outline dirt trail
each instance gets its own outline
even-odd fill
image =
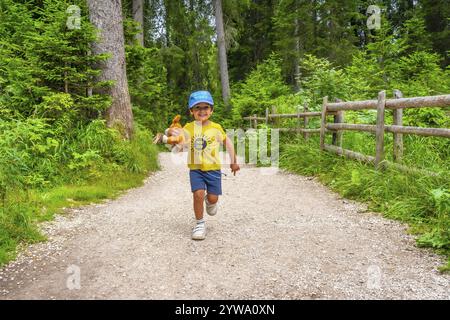
[[[208,234],[205,241],[195,242],[189,238],[194,221],[187,168],[172,161],[170,153],[161,153],[160,158],[162,170],[151,175],[143,187],[130,190],[118,199],[74,210],[42,226],[51,240],[25,248],[17,260],[0,270],[0,299],[257,299],[450,299],[450,275],[440,275],[436,269],[444,260],[429,250],[416,248],[413,237],[406,234],[406,226],[365,211],[364,206],[341,198],[313,179],[281,172],[274,175],[262,175],[259,168],[245,166],[234,178],[226,167],[223,183],[224,194],[220,199],[219,213],[214,217],[206,217]],[[79,289],[76,275],[79,270]]]

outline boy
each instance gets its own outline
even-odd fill
[[[188,148],[188,166],[190,170],[190,178],[191,190],[193,194],[193,203],[195,216],[197,221],[192,233],[192,240],[203,240],[206,236],[206,227],[203,218],[203,212],[204,210],[203,201],[206,205],[206,212],[211,216],[217,214],[217,207],[218,197],[222,194],[221,181],[221,166],[219,150],[220,146],[225,144],[231,160],[230,168],[234,175],[240,170],[234,149],[233,143],[226,135],[221,125],[208,120],[213,113],[214,103],[211,94],[207,91],[198,91],[191,94],[189,100],[189,110],[194,120],[183,127],[185,138],[184,146]],[[169,129],[168,136],[176,133],[176,129]]]

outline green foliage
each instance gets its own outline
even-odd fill
[[[23,122],[16,122],[14,126],[7,122],[0,122],[0,189],[0,264],[13,258],[16,246],[21,242],[30,243],[44,239],[36,230],[36,222],[49,219],[63,207],[93,202],[117,195],[119,191],[141,184],[148,171],[157,169],[157,149],[151,142],[151,135],[138,125],[133,140],[129,141],[122,139],[117,131],[107,128],[104,121],[94,121],[87,125],[79,127],[71,137],[56,141],[53,131],[42,120],[30,119]]]
[[[156,168],[156,150],[150,143],[151,133],[165,129],[175,114],[182,114],[185,123],[187,97],[191,91],[201,89],[211,90],[216,102],[213,119],[228,127],[243,126],[242,117],[254,114],[261,116],[274,105],[280,113],[294,112],[308,102],[310,110],[320,110],[323,96],[348,100],[374,99],[380,90],[400,89],[406,97],[449,93],[450,84],[449,69],[443,69],[448,63],[448,4],[444,1],[377,1],[383,10],[381,29],[368,31],[366,9],[371,2],[366,0],[332,1],[310,1],[294,0],[270,1],[230,0],[223,3],[230,78],[235,81],[232,85],[232,109],[228,113],[220,99],[220,87],[213,21],[212,1],[145,1],[145,48],[136,43],[137,24],[132,20],[131,0],[123,0],[127,74],[137,131],[133,141],[124,141],[117,130],[106,127],[103,117],[113,98],[93,93],[113,83],[96,81],[101,63],[110,56],[91,54],[90,45],[98,36],[89,21],[86,0],[31,0],[23,1],[1,0],[0,5],[0,263],[9,259],[18,242],[40,240],[35,228],[35,221],[50,218],[61,207],[105,198],[124,188],[138,184],[147,170]],[[419,244],[448,250],[449,182],[427,177],[412,177],[392,171],[381,174],[363,165],[319,152],[316,141],[311,144],[286,145],[284,165],[293,170],[300,164],[301,173],[318,175],[343,195],[367,201],[377,210],[410,223],[421,235]],[[431,169],[444,177],[448,172],[449,142],[442,139],[405,136],[405,164]],[[449,109],[405,109],[404,124],[416,126],[449,127]],[[374,140],[369,134],[345,133],[344,147],[365,153],[374,152]],[[68,5],[78,5],[81,9],[81,29],[71,29],[66,26]],[[345,113],[346,122],[375,123],[375,113],[369,111]],[[294,95],[288,87],[299,84],[301,89]],[[297,125],[295,120],[283,120],[282,126]],[[387,148],[393,147],[390,134],[386,138]]]
[[[445,58],[442,66],[448,66],[450,62],[450,58],[448,52],[450,45],[450,28],[448,28],[448,18],[450,15],[450,7],[446,0],[422,0],[422,10],[427,32],[429,33],[432,42],[433,50]]]
[[[12,121],[5,121],[0,119],[0,185],[2,189],[1,193],[5,196],[8,189],[13,188],[27,188],[45,185],[48,181],[44,177],[52,176],[55,172],[55,164],[49,159],[54,152],[59,143],[52,136],[50,127],[43,120],[37,119],[32,119]]]
[[[145,48],[138,45],[126,46],[127,66],[127,74],[129,81],[129,89],[132,102],[134,107],[133,112],[137,122],[153,130],[160,131],[167,127],[167,123],[177,111],[175,105],[169,98],[170,97],[165,76],[166,72],[163,61],[162,50],[155,48]]]
[[[321,105],[323,96],[328,96],[331,102],[335,98],[347,99],[346,94],[349,87],[349,80],[344,76],[344,71],[334,68],[329,61],[325,59],[321,59],[311,55],[305,55],[304,59],[302,59],[301,67],[303,71],[302,84],[301,86],[303,91],[302,93],[307,95],[312,102]]]
[[[158,66],[155,71],[163,67],[165,71],[154,74],[164,76],[166,86],[164,94],[170,98],[170,104],[177,106],[175,113],[184,113],[187,100],[189,93],[195,90],[206,89],[216,92],[219,87],[217,74],[210,71],[215,69],[216,61],[210,57],[217,57],[213,39],[215,32],[212,22],[213,9],[212,2],[203,0],[195,1],[165,1],[145,1],[146,11],[146,22],[147,30],[152,31],[145,34],[146,47],[158,49],[158,57],[152,62],[154,67]],[[165,124],[170,120],[164,116]],[[173,112],[170,117],[174,116]]]
[[[264,92],[267,85],[266,78],[270,84],[275,82],[268,71],[258,78],[253,73],[235,89],[234,93],[238,98],[235,103],[235,117],[252,114],[263,115],[266,106],[276,104],[280,113],[294,113],[298,106],[308,101],[310,110],[320,110],[323,96],[328,96],[330,101],[339,98],[343,100],[355,100],[376,99],[378,92],[384,90],[391,92],[395,89],[402,90],[404,97],[447,94],[450,88],[448,71],[441,68],[441,56],[429,51],[421,19],[414,17],[393,29],[387,21],[379,31],[370,36],[372,41],[364,49],[353,55],[351,63],[344,67],[335,66],[327,59],[304,53],[300,62],[301,76],[301,88],[298,94],[282,94],[275,99],[261,94],[253,100],[254,92]],[[404,136],[405,153],[402,161],[407,166],[427,169],[436,172],[438,176],[429,176],[417,174],[405,174],[392,169],[377,171],[371,167],[351,160],[347,160],[328,153],[320,152],[316,137],[307,142],[302,139],[294,139],[292,135],[283,134],[281,143],[281,166],[294,172],[317,176],[325,183],[346,197],[368,202],[371,210],[382,212],[385,216],[407,222],[411,227],[411,232],[419,234],[417,244],[434,248],[450,256],[449,183],[449,143],[446,139],[429,137]],[[404,125],[428,127],[448,127],[450,123],[448,108],[417,108],[404,110]],[[366,133],[346,132],[344,136],[344,148],[374,156],[375,142],[373,135]],[[370,111],[345,112],[346,122],[375,124],[376,112]],[[392,150],[392,135],[386,135],[386,150]],[[295,120],[283,120],[282,127],[296,125]],[[387,159],[392,160],[391,152],[387,152]],[[387,121],[391,121],[392,117],[388,112]]]
[[[0,206],[0,265],[1,265],[15,257],[15,251],[18,244],[23,242],[34,243],[45,239],[37,230],[36,226],[33,222],[33,218],[36,209],[27,203],[11,204]]]
[[[274,50],[273,18],[276,5],[274,1],[265,1],[233,0],[228,4],[224,4],[225,25],[230,25],[237,26],[238,31],[234,35],[235,42],[230,47],[228,51],[229,71],[231,79],[235,81],[243,81],[257,66],[270,57]],[[222,1],[225,3],[229,1]],[[235,2],[236,5],[232,7]]]
[[[95,95],[89,95],[88,91],[107,85],[106,83],[93,81],[100,71],[94,65],[108,57],[104,55],[98,56],[90,55],[90,45],[96,38],[95,30],[88,21],[86,1],[43,1],[41,7],[17,3],[9,0],[5,0],[2,4],[5,19],[0,22],[0,34],[2,41],[0,48],[0,109],[5,108],[11,109],[13,114],[24,116],[36,116],[36,105],[49,102],[49,99],[56,99],[53,95],[63,92],[69,94],[76,107],[76,114],[79,120],[95,117],[105,110],[109,103],[111,98]],[[82,12],[80,29],[69,29],[66,25],[68,15],[65,9],[74,4],[80,6]]]
[[[96,32],[88,21],[86,1],[45,0],[38,3],[5,0],[0,2],[0,132],[0,265],[14,257],[16,246],[22,242],[35,242],[43,239],[35,227],[38,221],[51,218],[60,208],[115,196],[119,190],[138,185],[149,170],[155,170],[157,149],[151,144],[151,135],[138,125],[133,141],[124,141],[118,131],[107,127],[103,115],[111,102],[111,97],[91,93],[111,84],[94,80],[100,72],[98,63],[108,58],[107,55],[95,56],[90,53],[90,45],[96,38]],[[156,55],[154,50],[144,50],[138,53],[136,48],[130,52],[135,64],[130,63],[132,91],[140,105],[148,111],[147,120],[166,107],[164,69],[160,67],[159,61],[153,59]],[[68,5],[78,4],[82,12],[80,29],[70,29],[66,26]],[[148,124],[156,127],[156,121]],[[138,77],[143,82],[134,82]]]
[[[424,19],[422,16],[416,15],[406,21],[405,22],[401,30],[403,39],[405,39],[405,43],[408,51],[412,52],[419,51],[429,51],[432,45],[430,34],[427,32]]]
[[[289,93],[289,88],[284,84],[281,73],[281,69],[279,65],[280,61],[276,56],[272,56],[259,66],[250,73],[246,80],[236,85],[232,90],[233,94],[232,99],[233,110],[232,119],[237,125],[242,117],[255,114],[264,114],[266,108],[270,108],[276,98]]]
[[[381,33],[375,38],[375,42],[368,45],[369,49],[358,53],[354,55],[352,63],[342,69],[333,66],[328,60],[310,55],[305,55],[300,65],[302,71],[301,94],[305,96],[315,105],[320,105],[324,96],[328,96],[330,102],[337,98],[344,100],[356,100],[375,99],[379,91],[384,90],[391,92],[395,89],[401,90],[405,97],[444,94],[450,90],[449,69],[443,71],[440,67],[440,58],[437,54],[424,51],[415,51],[405,55],[405,46],[403,42],[395,39],[382,29]],[[443,126],[448,119],[445,115],[445,110],[439,109],[412,109],[405,111],[405,119],[406,123],[434,126]]]
[[[450,69],[442,70],[439,66],[441,58],[436,54],[423,51],[417,51],[405,56],[401,57],[396,64],[397,72],[393,75],[395,76],[393,85],[399,87],[406,95],[435,95],[445,93],[450,89],[450,84],[449,75]]]

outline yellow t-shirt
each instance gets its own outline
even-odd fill
[[[186,141],[190,141],[190,145],[188,153],[188,167],[192,170],[200,170],[204,171],[217,170],[221,170],[220,151],[221,142],[224,142],[226,138],[226,134],[221,125],[211,121],[206,125],[201,125],[201,122],[193,121],[185,125],[183,129],[187,137]]]

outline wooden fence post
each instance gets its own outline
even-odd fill
[[[308,129],[308,124],[309,120],[308,116],[305,115],[303,123],[304,129]],[[304,107],[303,109],[306,114],[308,111],[308,104],[309,103],[305,102]],[[309,133],[305,132],[303,134],[304,139],[307,140],[309,139]]]
[[[257,116],[258,115],[254,114],[254,128],[257,129]]]
[[[321,118],[320,137],[320,149],[323,150],[325,149],[325,139],[326,127],[325,129],[326,124],[327,106],[328,100],[328,96],[325,96],[323,99],[322,111]]]
[[[266,108],[265,118],[266,116],[265,123],[267,127],[269,120],[269,108]]]
[[[385,113],[386,95],[386,91],[380,91],[378,95],[377,113],[376,136],[376,148],[375,165],[378,170],[380,164],[384,159],[384,139]]]
[[[251,116],[249,116],[249,121],[250,123],[249,122],[250,126],[251,129],[253,125]]]
[[[297,124],[296,128],[297,128],[296,132],[297,136],[300,132],[301,127],[300,118],[301,118],[299,114],[300,114],[301,110],[300,111],[300,106],[297,106]]]
[[[343,141],[343,137],[344,131],[339,131],[337,135],[337,146],[342,147]],[[345,121],[344,115],[344,111],[342,110],[337,112],[337,117],[339,123],[344,123]]]
[[[342,147],[342,143],[343,131],[341,130],[337,130],[339,131],[334,132],[332,138],[332,144],[339,147]],[[340,110],[342,111],[337,111],[336,115],[334,115],[334,123],[343,123],[344,121],[344,111]],[[342,102],[342,100],[340,99],[336,99],[336,102]]]
[[[400,133],[394,133],[393,136],[393,158],[394,162],[401,162],[403,155],[403,135]],[[403,124],[403,108],[393,109],[393,124],[395,125],[402,126]],[[402,92],[399,90],[394,90],[394,97],[397,99],[402,98],[403,96]]]
[[[278,120],[277,118],[273,118],[273,123],[275,128],[278,128],[279,122],[278,124]],[[277,112],[277,108],[276,106],[272,106],[272,113],[274,116]]]

